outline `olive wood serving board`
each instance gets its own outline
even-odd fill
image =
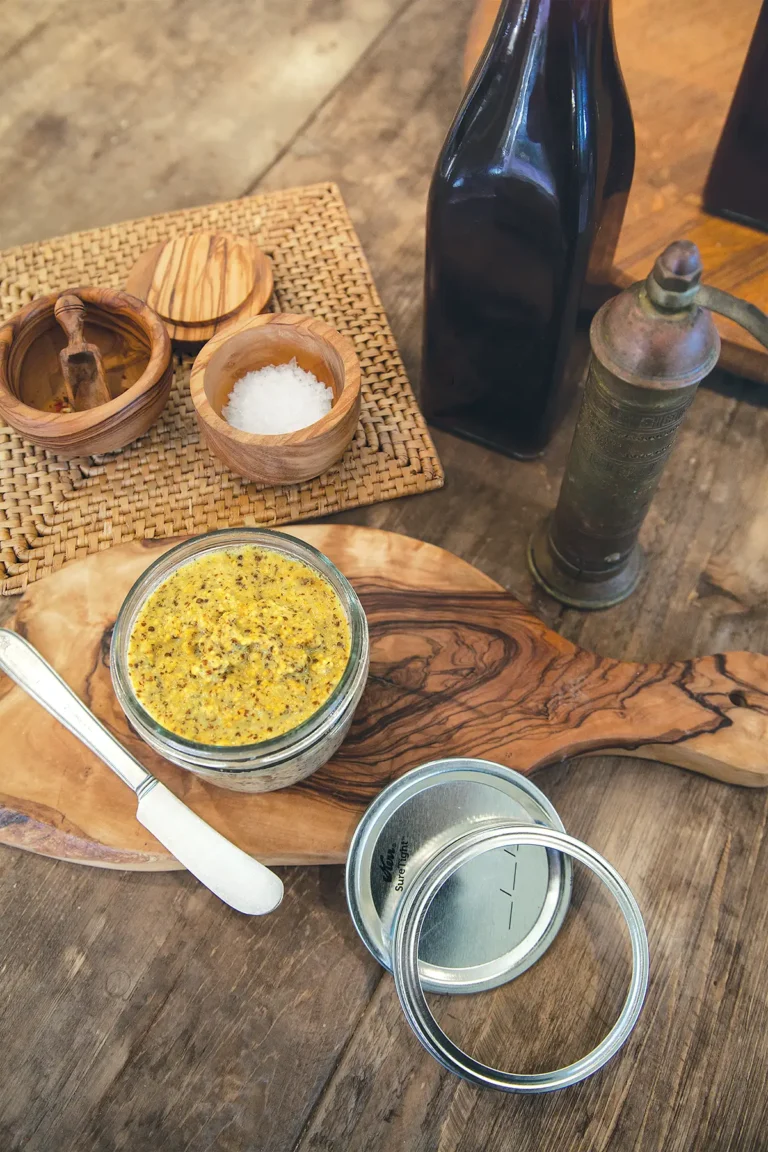
[[[108,663],[111,630],[122,599],[141,571],[175,540],[133,542],[96,554],[34,584],[24,595],[10,624],[35,645],[86,703],[153,773],[218,830],[267,863],[329,863],[342,861],[362,810],[388,782],[412,767],[438,757],[463,754],[493,759],[525,772],[569,756],[607,750],[657,759],[730,782],[755,786],[768,784],[768,656],[741,652],[663,664],[633,664],[590,654],[553,632],[488,577],[447,551],[400,535],[355,526],[317,525],[290,529],[329,555],[355,584],[369,617],[372,643],[371,677],[350,734],[334,761],[298,786],[253,796],[217,788],[159,758],[130,731],[112,692]],[[135,819],[136,800],[126,786],[7,678],[0,676],[0,842],[46,855],[89,864],[135,869],[167,869],[179,866]]]

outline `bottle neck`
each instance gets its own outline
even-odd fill
[[[546,28],[547,39],[561,40],[572,38],[574,31],[584,30],[607,21],[608,25],[612,26],[612,0],[502,0],[496,22],[489,38],[486,55],[509,54],[520,40],[527,40],[533,35],[542,34]]]
[[[602,87],[602,48],[610,39],[611,0],[502,0],[496,24],[448,135],[439,163],[442,175],[450,180],[460,152],[463,165],[470,171],[490,165],[497,176],[533,163],[552,183],[567,164],[566,155],[571,148],[587,163],[589,148],[583,137],[597,125],[589,107]]]
[[[534,86],[545,85],[550,105],[560,111],[572,102],[567,96],[569,89],[579,102],[579,91],[587,82],[587,75],[594,79],[602,70],[602,49],[605,44],[613,45],[611,0],[502,0],[497,20],[466,100],[501,107],[525,104]]]

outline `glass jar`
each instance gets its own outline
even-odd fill
[[[310,775],[330,759],[344,739],[365,686],[369,667],[369,637],[365,612],[351,584],[327,557],[310,545],[285,533],[253,528],[218,530],[189,540],[161,555],[136,581],[122,605],[114,629],[111,646],[111,674],[115,694],[131,726],[161,756],[219,786],[245,792],[261,792],[286,787]],[[325,703],[314,714],[291,731],[255,744],[225,746],[206,744],[184,738],[161,726],[145,709],[135,695],[128,669],[128,649],[133,627],[146,600],[165,579],[182,566],[208,553],[250,545],[262,547],[303,563],[328,581],[337,595],[345,613],[350,631],[350,657],[341,679]]]

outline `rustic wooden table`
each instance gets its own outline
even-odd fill
[[[652,956],[651,990],[640,1023],[624,1051],[601,1074],[572,1090],[534,1099],[479,1091],[445,1073],[422,1050],[402,1019],[391,979],[362,948],[346,913],[341,868],[285,869],[286,899],[280,912],[262,921],[240,918],[184,874],[129,874],[76,867],[6,849],[0,851],[2,1015],[0,1025],[0,1146],[4,1151],[113,1150],[404,1150],[665,1149],[766,1149],[768,882],[767,793],[730,787],[649,762],[598,757],[543,770],[536,777],[572,831],[604,853],[630,881],[647,919]],[[411,374],[418,376],[423,204],[431,166],[459,97],[462,48],[472,0],[274,0],[158,5],[148,0],[85,0],[75,25],[64,0],[7,0],[3,13],[0,242],[8,244],[163,209],[332,177],[341,184]],[[560,609],[533,589],[523,560],[527,536],[555,497],[571,428],[565,426],[542,462],[521,465],[442,435],[435,437],[447,471],[446,490],[342,517],[434,541],[458,553],[510,588],[564,634],[606,655],[664,660],[729,648],[767,650],[768,414],[763,387],[720,376],[694,403],[643,534],[651,559],[649,576],[628,604],[592,617]],[[536,970],[496,994],[440,1002],[439,1013],[457,1038],[520,1070],[578,1055],[605,1030],[620,1001],[628,966],[615,918],[593,886],[580,879],[571,923]]]

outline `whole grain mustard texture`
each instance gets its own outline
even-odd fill
[[[129,642],[128,662],[130,678],[138,701],[159,724],[176,734],[198,742],[232,746],[259,742],[286,733],[310,717],[328,698],[342,676],[350,655],[350,630],[339,598],[329,583],[303,563],[262,547],[249,546],[212,552],[186,564],[167,578],[148,598],[138,616]]]

